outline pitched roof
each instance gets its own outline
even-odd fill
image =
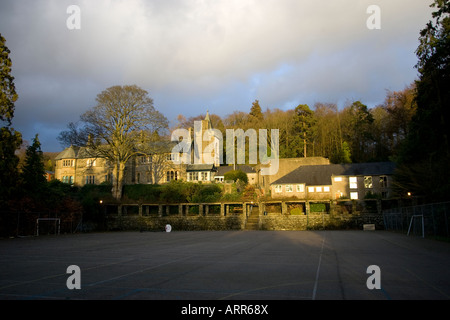
[[[216,176],[223,176],[228,172],[234,170],[234,166],[220,166],[217,171]],[[247,174],[251,173],[255,173],[255,171],[253,167],[246,165],[236,165],[236,170],[238,170],[242,171]]]
[[[186,168],[187,173],[188,172],[193,171],[215,171],[216,167],[212,164],[188,164]]]
[[[338,176],[342,175],[347,176],[378,175],[392,175],[394,172],[395,164],[391,162],[376,162],[372,163],[339,164],[302,166],[296,169],[270,184],[304,183],[308,185],[331,185],[331,180],[332,176]]]
[[[61,152],[55,157],[55,160],[68,159],[72,159],[77,158],[78,151],[80,147],[75,147],[71,145],[71,146],[65,149]]]
[[[55,160],[70,159],[77,159],[94,158],[95,156],[93,152],[89,152],[89,150],[87,147],[83,147],[73,146],[71,144],[71,146],[65,149],[61,152],[55,157]]]

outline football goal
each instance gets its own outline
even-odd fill
[[[411,231],[411,227],[413,226],[413,230],[416,230],[416,223],[419,224],[419,223],[421,224],[421,228],[422,238],[426,237],[425,236],[424,216],[422,215],[412,215],[411,217],[407,235],[409,236]]]
[[[42,222],[48,222],[45,224],[49,233],[52,228],[54,230],[54,234],[60,234],[60,218],[37,218],[36,221],[36,236],[39,236],[39,232],[40,224],[41,222],[41,228],[43,227]]]

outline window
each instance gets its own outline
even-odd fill
[[[173,180],[177,180],[178,178],[178,172],[176,171],[167,171],[166,174],[166,182],[169,182]]]
[[[322,192],[322,187],[316,187],[316,192]]]
[[[364,185],[366,189],[369,189],[373,187],[372,176],[365,176],[364,179]]]
[[[334,181],[337,182],[341,182],[342,181],[342,177],[334,177]]]
[[[286,185],[285,187],[285,191],[288,192],[293,192],[293,185]]]
[[[95,176],[91,175],[92,176],[85,176],[85,184],[95,184]]]
[[[305,185],[303,184],[300,184],[296,185],[296,191],[299,192],[304,192],[305,190]]]
[[[74,165],[74,160],[63,160],[63,167],[73,167]]]
[[[358,200],[358,192],[351,192],[350,195],[350,199],[354,200]]]
[[[139,161],[140,161],[141,164],[148,164],[152,161],[150,161],[151,157],[149,156],[141,156]]]
[[[323,189],[324,192],[330,192],[330,187],[329,186],[325,186]]]
[[[315,189],[314,187],[308,187],[308,192],[312,193],[316,190]]]
[[[282,191],[282,185],[275,185],[275,192],[277,193],[281,193]]]
[[[87,165],[88,167],[92,167],[96,166],[96,159],[88,159],[87,161]]]
[[[380,188],[387,188],[387,177],[385,176],[380,176],[379,183],[380,184]]]
[[[207,181],[208,179],[208,172],[202,172],[200,173],[201,179],[201,181]]]
[[[179,153],[168,153],[170,154],[166,154],[166,160],[169,161],[179,161]]]
[[[188,181],[197,181],[198,179],[197,172],[189,172],[188,175]]]
[[[73,184],[73,176],[63,176],[62,178],[62,182],[65,183],[69,184]]]
[[[350,189],[357,189],[357,177],[350,177],[349,179],[350,185]]]

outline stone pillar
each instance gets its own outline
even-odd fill
[[[184,205],[180,204],[178,206],[178,212],[179,216],[182,216],[183,214],[183,206]]]
[[[139,216],[142,216],[142,204],[139,204],[138,207]]]
[[[163,206],[164,205],[160,204],[158,206],[158,216],[161,217],[162,217],[163,211]]]
[[[287,205],[285,201],[282,201],[281,206],[281,215],[285,215],[288,214],[288,210]]]
[[[310,205],[309,201],[306,201],[305,204],[305,211],[306,215],[309,215],[310,211]]]
[[[224,216],[225,214],[225,207],[224,203],[221,203],[220,206],[220,216]]]
[[[203,204],[199,204],[198,207],[199,205],[199,215],[202,216],[203,214]]]

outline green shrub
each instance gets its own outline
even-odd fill
[[[151,203],[155,203],[159,200],[161,192],[161,186],[157,185],[149,184],[138,184],[134,185],[126,185],[124,188],[124,197],[129,198],[127,199],[138,201]]]
[[[200,185],[200,186],[193,195],[191,199],[193,203],[212,202],[216,202],[220,201],[222,194],[222,189],[219,185],[213,184],[209,184],[207,185]]]
[[[225,172],[224,179],[227,180],[233,180],[235,183],[238,179],[239,180],[244,183],[245,186],[248,182],[248,178],[246,173],[240,170],[233,170],[226,173]]]

